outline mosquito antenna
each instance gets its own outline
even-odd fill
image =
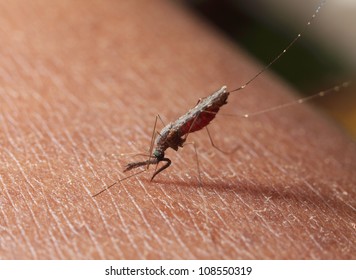
[[[246,82],[246,83],[239,87],[230,91],[231,92],[229,93],[238,91],[243,89],[246,87],[253,81],[268,69],[288,51],[304,33],[311,24],[316,17],[322,7],[326,2],[326,0],[322,0],[309,20],[305,26],[302,32],[301,32],[285,47],[281,53],[280,53],[271,61],[265,66],[256,74]]]
[[[108,186],[107,186],[100,191],[93,195],[92,196],[93,198],[101,194],[117,184],[125,180],[135,176],[144,172],[148,170],[145,169],[143,170],[142,170],[133,174],[122,179],[118,180],[112,184]]]

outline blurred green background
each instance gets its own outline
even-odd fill
[[[345,128],[352,137],[356,139],[356,91],[354,75],[356,68],[356,48],[352,47],[356,44],[356,0],[339,0],[337,1],[329,1],[323,6],[315,20],[302,37],[271,69],[276,72],[306,96],[314,94],[320,91],[349,80],[354,81],[348,88],[343,90],[312,101]],[[298,33],[302,31],[317,7],[321,1],[303,0],[256,0],[252,1],[234,0],[182,0],[181,2],[203,19],[214,25],[264,64],[269,63]]]

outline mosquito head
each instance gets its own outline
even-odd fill
[[[159,161],[163,159],[165,155],[164,151],[160,151],[162,150],[155,149],[153,152],[153,156]]]

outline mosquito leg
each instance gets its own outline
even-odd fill
[[[232,150],[228,151],[223,150],[215,145],[212,138],[210,133],[208,129],[208,127],[205,127],[207,132],[212,146],[219,151],[225,154],[231,154],[235,152],[239,147],[239,145],[238,145],[234,148]]]
[[[310,100],[322,97],[333,92],[337,92],[341,90],[342,88],[346,88],[352,83],[349,81],[340,84],[314,94],[309,96],[297,99],[290,102],[285,103],[275,106],[250,113],[246,113],[242,115],[244,118],[248,118],[256,116],[270,112],[286,108],[292,106],[304,103]]]
[[[202,181],[201,174],[200,163],[198,155],[196,146],[195,142],[187,142],[189,143],[185,143],[185,145],[190,144],[192,144],[194,148],[196,160],[197,165],[198,177],[199,182],[199,186],[202,187]]]
[[[93,195],[92,196],[93,198],[99,195],[108,190],[112,187],[119,183],[121,183],[121,182],[137,175],[141,173],[146,172],[146,170],[142,170],[140,171],[135,173],[122,179],[116,181],[110,185],[107,186],[100,191]]]
[[[166,126],[161,117],[158,113],[156,117],[158,117],[161,122],[164,128]]]
[[[200,113],[198,113],[196,117],[194,119],[191,125],[190,126],[189,130],[185,135],[183,139],[184,139],[185,142],[187,138],[190,133],[191,129],[193,128],[196,121],[199,117],[200,115]]]
[[[149,151],[149,155],[148,160],[152,157],[152,153],[154,142],[155,135],[156,131],[157,119],[160,118],[159,115],[156,115],[154,125],[152,132],[150,147]],[[149,165],[148,163],[146,169],[148,169]]]
[[[159,114],[157,114],[155,118],[154,126],[152,132],[150,147],[148,157],[148,161],[151,157],[152,159],[152,154],[153,150],[154,142],[155,139],[157,134],[160,135],[158,131],[156,131],[157,122],[158,118],[162,123],[164,125],[163,121]],[[149,164],[148,163],[146,169],[150,168],[149,167]]]
[[[156,131],[157,121],[159,119],[163,125],[164,127],[165,125],[160,115],[158,113],[155,118],[154,126],[153,129],[152,133],[150,146],[149,153],[149,158],[153,157],[152,156],[152,154],[154,143],[155,137],[156,139],[156,134],[160,135],[158,131]]]
[[[193,142],[193,145],[195,153],[197,166],[198,173],[199,183],[200,187],[202,187],[202,180],[201,175],[200,164],[198,155],[196,147],[195,142]]]

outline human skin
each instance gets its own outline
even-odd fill
[[[356,147],[350,138],[332,122],[314,109],[304,104],[247,119],[223,115],[251,112],[292,100],[294,92],[276,77],[266,72],[246,89],[230,96],[221,113],[209,126],[215,144],[225,150],[238,149],[228,156],[212,148],[205,130],[189,135],[187,142],[195,142],[200,165],[201,183],[198,176],[196,154],[191,144],[178,151],[167,150],[166,156],[172,160],[172,166],[150,181],[154,169],[124,181],[96,197],[91,196],[106,186],[130,174],[122,173],[125,164],[146,158],[132,154],[148,152],[155,116],[159,113],[166,124],[182,115],[200,99],[225,84],[232,89],[244,83],[261,68],[222,36],[171,1],[24,1],[0,1],[0,38],[1,42],[0,85],[0,255],[2,259],[355,259],[355,219]],[[157,131],[164,126],[159,121]]]

